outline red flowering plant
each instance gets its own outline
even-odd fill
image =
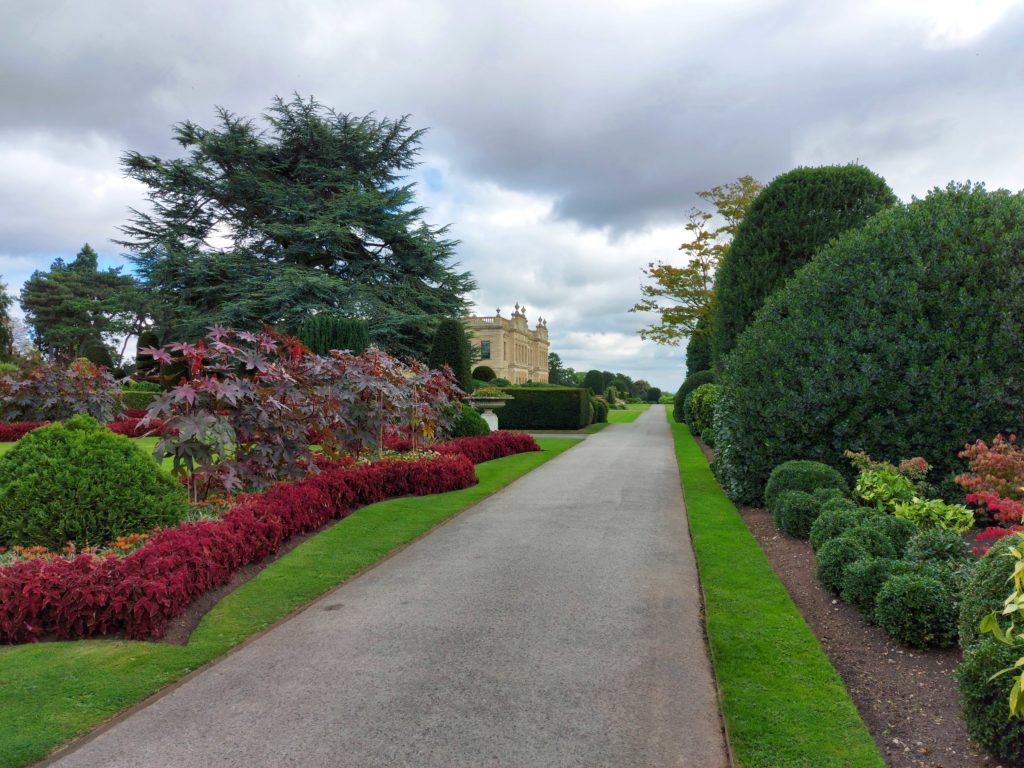
[[[994,522],[996,526],[988,527],[977,536],[978,540],[1002,537],[1020,529],[1020,525],[1024,522],[1024,450],[1017,443],[1017,435],[1011,434],[1008,438],[998,434],[989,445],[983,439],[967,445],[959,456],[968,461],[968,472],[957,476],[956,481],[966,492],[966,502],[975,505],[976,516],[984,521]]]

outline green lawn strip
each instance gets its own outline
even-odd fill
[[[169,683],[223,654],[227,650],[462,510],[579,442],[572,438],[540,438],[542,452],[525,453],[477,465],[478,484],[464,490],[428,496],[400,498],[368,506],[296,547],[229,595],[204,617],[185,647],[148,642],[98,640],[33,644],[0,648],[0,768],[15,768],[39,760],[55,747],[84,732]]]
[[[882,768],[884,761],[841,680],[736,509],[716,482],[702,453],[684,424],[675,424],[668,411],[705,601],[707,632],[721,696],[721,706],[738,767],[747,768]]]
[[[626,406],[626,410],[609,410],[608,419],[608,423],[630,423],[636,420],[638,416],[650,407],[648,404],[631,404]]]

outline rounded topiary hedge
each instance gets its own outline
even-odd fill
[[[78,415],[61,424],[43,426],[23,436],[9,452],[0,457],[0,544],[28,546],[41,545],[56,551],[70,541],[78,547],[103,545],[118,537],[178,523],[187,512],[186,489],[127,438],[113,433],[88,416]]]
[[[473,369],[472,374],[472,378],[483,382],[492,382],[496,377],[495,371],[490,366],[482,365]]]
[[[849,487],[842,475],[835,469],[820,462],[801,460],[790,460],[775,467],[770,476],[764,494],[765,501],[770,510],[775,496],[784,491],[795,490],[811,493],[823,488],[835,488],[845,494],[849,494]]]
[[[475,408],[463,403],[460,412],[453,425],[450,432],[451,437],[461,437],[485,435],[490,433],[490,428],[482,416]]]
[[[819,515],[822,508],[821,503],[811,494],[800,491],[784,491],[775,500],[774,509],[772,513],[776,526],[788,535],[803,540],[808,539],[812,525]]]
[[[858,609],[865,621],[876,624],[875,612],[877,596],[882,587],[892,574],[898,561],[892,558],[883,558],[868,556],[851,563],[844,569],[840,592],[843,600]]]
[[[960,562],[965,561],[970,557],[967,548],[960,534],[953,530],[935,529],[918,530],[909,541],[906,548],[905,557],[910,560],[925,562],[932,561],[947,561]]]
[[[971,739],[1008,766],[1024,765],[1024,719],[1009,717],[1008,698],[1013,676],[1006,674],[993,678],[996,674],[1012,666],[1021,655],[1020,649],[1006,645],[991,637],[987,637],[965,648],[962,664],[955,674],[959,689],[963,716]]]
[[[883,585],[877,596],[874,617],[891,637],[902,643],[916,648],[945,647],[954,644],[956,637],[957,604],[955,597],[945,583],[929,574],[898,573],[891,576]]]
[[[687,423],[694,434],[701,434],[704,430],[713,426],[714,407],[717,400],[717,386],[711,382],[699,386],[688,395],[684,404],[684,411],[687,415]]]
[[[853,502],[847,499],[829,501],[824,504],[818,516],[811,526],[809,539],[813,550],[817,551],[828,541],[837,537],[847,530],[858,525],[875,512],[859,507]]]
[[[1019,324],[1019,298],[1022,287],[1021,244],[1024,240],[1024,195],[986,191],[982,187],[952,185],[913,202],[880,212],[859,229],[846,232],[813,259],[768,300],[724,364],[716,413],[718,478],[730,497],[743,502],[757,502],[773,467],[796,456],[840,466],[844,449],[862,450],[879,459],[897,461],[908,456],[923,456],[934,465],[937,478],[955,469],[958,452],[968,441],[1020,429],[1024,400],[1019,374],[1024,368],[1024,351]]]
[[[778,176],[762,190],[745,215],[716,275],[716,309],[714,317],[713,353],[716,362],[721,362],[733,348],[738,337],[770,295],[780,288],[795,271],[810,260],[821,247],[846,230],[859,226],[878,211],[896,203],[897,199],[882,178],[860,165],[800,167]]]

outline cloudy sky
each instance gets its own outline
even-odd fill
[[[185,119],[211,125],[215,105],[256,117],[275,95],[308,94],[339,111],[393,117],[410,113],[414,127],[429,127],[416,179],[432,225],[449,223],[460,242],[459,259],[481,284],[473,299],[483,314],[524,303],[530,320],[548,317],[553,348],[570,367],[618,370],[673,390],[682,377],[683,351],[642,342],[635,332],[651,319],[627,311],[638,299],[642,265],[654,260],[677,260],[686,213],[699,191],[749,173],[764,181],[795,166],[860,161],[882,175],[905,201],[951,180],[977,180],[1018,191],[1024,186],[1024,3],[1013,0],[870,0],[823,2],[796,0],[520,0],[232,2],[42,2],[0,6],[0,272],[15,294],[32,271],[91,242],[108,264],[122,264],[120,250],[109,242],[142,190],[121,176],[118,159],[126,148],[171,157],[170,127]]]

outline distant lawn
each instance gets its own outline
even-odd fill
[[[650,408],[650,404],[643,403],[641,404],[626,404],[626,410],[609,410],[608,419],[608,423],[630,423],[636,420],[640,414]]]
[[[721,692],[721,707],[737,764],[746,768],[883,768],[884,762],[843,683],[734,506],[716,482],[704,456],[685,425],[673,422],[670,407],[666,412],[672,430],[695,554],[705,598],[706,629],[716,678]]]
[[[477,465],[478,484],[467,489],[429,496],[400,498],[364,507],[293,549],[223,599],[203,619],[185,646],[148,642],[101,640],[44,643],[0,647],[0,768],[20,768],[43,758],[48,752],[186,674],[210,662],[246,638],[276,622],[364,568],[579,442],[571,438],[540,438],[542,451],[515,455]]]

